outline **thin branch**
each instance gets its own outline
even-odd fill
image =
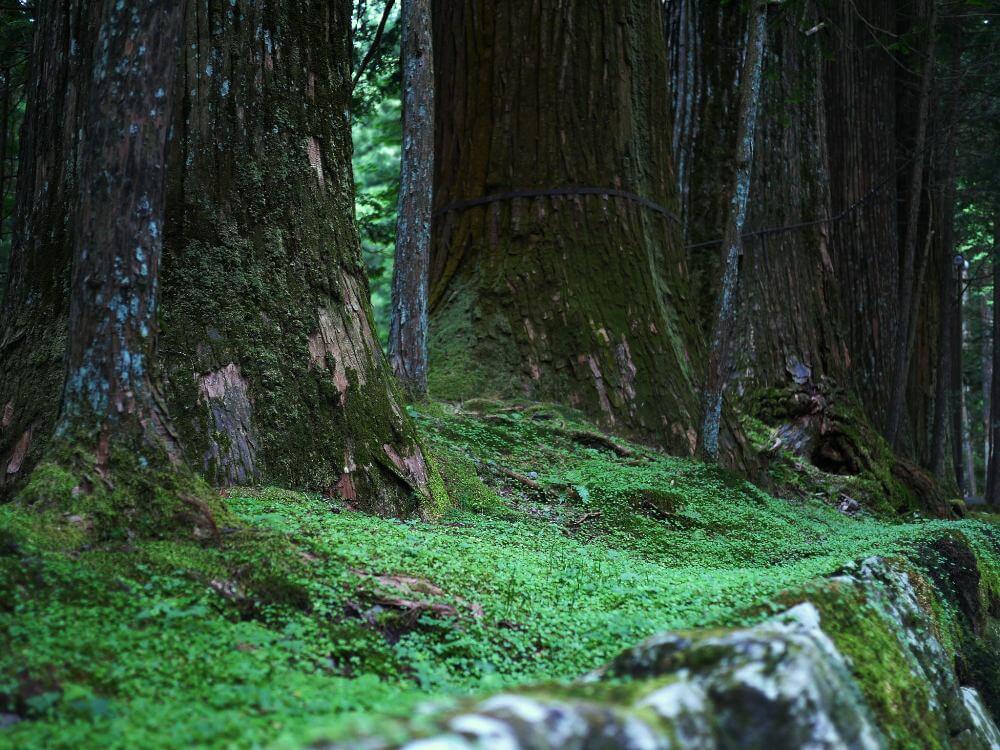
[[[395,0],[387,0],[385,7],[373,40],[353,79],[352,88],[356,87],[363,74],[374,58],[378,50],[385,27],[394,4]]]

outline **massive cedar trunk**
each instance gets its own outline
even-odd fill
[[[565,402],[585,410],[607,426],[654,437],[673,448],[693,449],[697,405],[680,310],[686,308],[680,226],[659,209],[677,210],[669,146],[669,118],[663,82],[667,74],[659,0],[635,0],[611,3],[512,0],[443,2],[433,4],[437,103],[435,207],[430,286],[430,390],[437,397],[520,396]],[[615,195],[580,193],[581,188],[628,193]],[[552,190],[566,191],[559,195],[535,195]]]
[[[883,47],[873,41],[872,29],[893,29],[896,25],[896,3],[885,0],[842,0],[824,4],[825,67],[823,78],[831,202],[837,212],[853,207],[849,216],[830,225],[830,255],[835,269],[837,306],[845,340],[846,385],[854,388],[873,423],[884,427],[891,393],[899,287],[899,247],[896,182],[896,63]]]
[[[936,28],[936,0],[929,2],[929,27],[925,32],[926,42],[921,56],[922,62],[915,121],[907,189],[904,194],[907,204],[903,237],[899,285],[899,305],[897,315],[892,375],[892,390],[886,420],[886,437],[894,449],[899,450],[904,444],[904,416],[909,386],[912,380],[910,368],[922,290],[921,284],[926,253],[918,253],[918,244],[926,247],[926,243],[920,243],[920,219],[923,200],[925,164],[929,158],[927,135],[931,113],[931,98],[934,81]]]
[[[137,0],[128,8],[114,0],[101,0],[97,46],[102,56],[94,61],[82,131],[82,146],[72,230],[73,255],[66,374],[57,434],[74,442],[74,448],[96,451],[98,466],[106,465],[116,442],[134,447],[133,436],[140,436],[140,452],[149,464],[164,455],[175,464],[181,455],[154,387],[150,370],[154,349],[166,187],[166,154],[174,100],[173,83],[176,66],[176,51],[183,19],[183,4],[168,0]]]
[[[39,484],[45,494],[25,497],[73,505],[96,493],[92,522],[95,527],[128,525],[161,534],[173,522],[213,528],[212,513],[200,497],[202,488],[187,471],[161,399],[155,389],[153,375],[166,188],[166,155],[171,125],[177,50],[184,5],[164,0],[142,0],[128,5],[110,0],[89,4],[51,1],[40,7],[29,121],[37,130],[25,139],[23,179],[19,193],[16,288],[6,310],[6,340],[18,346],[18,336],[41,354],[5,361],[6,389],[14,385],[3,423],[8,430],[18,420],[17,403],[30,379],[45,387],[29,415],[32,420],[7,459],[7,477],[15,480],[42,456],[48,461]],[[44,102],[60,89],[69,96],[68,122],[59,122]],[[60,299],[69,276],[69,309]],[[45,219],[63,223],[55,230],[37,224]],[[36,338],[41,331],[53,336],[48,342]],[[69,214],[54,218],[56,208]],[[97,57],[82,50],[99,50]],[[56,202],[46,200],[52,190]]]
[[[763,114],[753,185],[748,229],[755,233],[746,240],[744,285],[742,297],[745,347],[739,372],[746,388],[753,390],[828,378],[844,384],[847,378],[845,349],[841,329],[834,316],[837,290],[830,244],[831,224],[823,221],[839,211],[830,201],[824,91],[821,73],[825,29],[815,30],[819,21],[810,4],[793,8],[776,18],[770,33],[764,96],[769,106]]]
[[[71,221],[75,210],[77,171],[83,145],[78,138],[88,97],[91,63],[97,31],[98,9],[92,4],[68,1],[39,3],[26,96],[27,105],[20,152],[9,281],[3,307],[0,347],[0,398],[3,410],[0,426],[0,483],[6,496],[28,474],[44,452],[54,429],[64,378],[64,359],[69,303],[68,293],[72,251]]]
[[[750,207],[744,236],[738,368],[741,390],[752,393],[821,375],[845,380],[847,356],[836,317],[834,268],[829,244],[830,224],[822,222],[832,214],[828,180],[821,46],[827,32],[817,28],[819,21],[811,4],[777,14],[769,29],[762,96],[768,105],[762,112],[750,191]],[[718,242],[728,206],[726,184],[732,180],[738,118],[734,106],[746,36],[746,15],[736,7],[682,0],[671,0],[666,4],[668,47],[671,51],[670,88],[674,114],[674,144],[693,278],[703,310],[717,296]]]
[[[429,494],[427,467],[411,421],[402,408],[374,333],[367,284],[354,223],[348,116],[350,3],[346,0],[295,2],[219,3],[191,0],[182,47],[184,56],[178,90],[184,99],[177,120],[164,269],[162,357],[168,397],[188,458],[219,484],[265,481],[335,492],[349,502],[381,513],[408,514]]]
[[[402,42],[403,135],[395,259],[392,283],[392,308],[389,337],[389,356],[394,374],[412,397],[425,397],[427,390],[427,304],[433,182],[434,142],[434,88],[432,42],[431,0],[403,0],[401,12]]]
[[[155,392],[151,375],[156,327],[157,278],[162,242],[166,159],[181,5],[147,0],[128,7],[112,2],[86,3],[53,0],[39,4],[21,160],[11,281],[4,309],[2,393],[5,406],[2,423],[3,481],[15,487],[45,453],[58,420],[59,445],[96,463],[97,473],[105,477],[122,470],[121,456],[130,468],[179,463],[179,451]],[[56,449],[52,458],[62,464],[71,451]]]

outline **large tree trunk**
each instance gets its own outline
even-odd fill
[[[717,459],[723,394],[732,373],[734,335],[736,331],[739,287],[739,267],[753,171],[753,160],[758,114],[762,104],[761,82],[767,33],[767,5],[760,0],[756,0],[758,4],[751,12],[740,90],[740,102],[738,114],[734,179],[730,195],[730,207],[723,236],[721,260],[723,271],[702,393],[702,415],[698,439],[699,454],[710,460]]]
[[[0,346],[0,398],[4,402],[0,433],[0,482],[6,495],[27,476],[44,451],[54,429],[64,377],[63,364],[69,306],[67,290],[73,239],[68,226],[75,204],[75,171],[81,147],[76,135],[82,125],[96,26],[94,14],[81,3],[39,3],[27,93],[27,107],[20,152],[10,269],[3,309],[3,334]]]
[[[161,533],[176,522],[212,530],[214,523],[201,486],[188,473],[153,380],[160,258],[162,250],[166,187],[166,155],[173,111],[177,48],[183,19],[183,4],[161,0],[140,0],[128,6],[112,0],[90,3],[50,1],[40,7],[33,76],[31,125],[38,128],[25,139],[22,182],[19,189],[17,286],[6,309],[5,339],[16,353],[19,336],[45,354],[20,360],[5,352],[5,387],[12,396],[5,409],[4,426],[9,429],[18,419],[16,405],[30,379],[45,387],[26,416],[31,420],[7,460],[6,474],[15,480],[42,455],[49,466],[40,482],[46,504],[84,502],[92,493],[98,496],[91,519],[102,532],[121,525]],[[68,95],[67,123],[48,111],[46,99],[59,89]],[[56,231],[38,225],[56,209],[67,211],[70,220]],[[68,313],[60,299],[71,266]],[[55,415],[54,404],[60,404],[54,439],[49,441]],[[52,471],[71,482],[51,483]],[[53,341],[38,341],[41,331],[54,336]],[[98,50],[99,57],[89,57],[85,50]],[[50,315],[49,328],[39,318]],[[53,190],[56,203],[45,200]]]
[[[173,112],[176,54],[183,18],[183,4],[167,0],[137,0],[128,8],[113,0],[102,0],[97,44],[102,58],[95,60],[82,131],[83,148],[76,191],[66,377],[57,434],[73,441],[75,446],[97,451],[98,466],[106,464],[114,443],[140,434],[151,452],[163,452],[175,464],[181,456],[154,390],[150,367],[154,358],[160,258],[163,244],[167,142]],[[151,464],[154,456],[142,456]]]
[[[433,183],[434,139],[434,85],[432,43],[431,0],[403,0],[401,8],[403,117],[402,158],[392,291],[392,306],[389,337],[389,356],[394,374],[412,397],[422,398],[427,392],[427,304]]]
[[[434,4],[437,104],[435,217],[430,280],[430,390],[437,397],[516,396],[561,401],[581,408],[608,426],[655,438],[673,449],[694,450],[697,404],[686,342],[691,328],[678,312],[688,305],[679,225],[671,215],[677,208],[669,148],[669,119],[663,82],[667,75],[660,0],[627,0],[611,3],[504,0],[486,6],[475,0]]]
[[[99,19],[98,4],[53,0],[39,3],[26,94],[27,105],[21,141],[13,227],[12,255],[2,316],[2,337],[0,341],[0,399],[3,411],[0,427],[0,486],[5,496],[18,487],[43,455],[54,430],[65,375],[64,360],[67,337],[72,240],[71,221],[75,211],[78,177],[76,173],[84,145],[77,136],[84,125],[83,114],[89,100],[92,61]]]
[[[412,423],[402,406],[374,333],[367,284],[354,223],[349,120],[349,0],[270,1],[238,4],[191,0],[183,42],[184,60],[178,88],[184,99],[177,120],[163,277],[163,327],[161,351],[168,399],[189,458],[215,483],[271,482],[337,493],[348,502],[380,513],[409,514],[429,495],[428,469]]]
[[[899,287],[899,255],[896,181],[896,115],[895,111],[896,65],[890,54],[872,40],[872,28],[893,29],[896,25],[897,3],[886,0],[845,0],[824,4],[825,72],[823,79],[829,157],[831,202],[835,212],[850,210],[842,219],[830,223],[830,252],[837,281],[835,296],[845,339],[846,383],[858,396],[873,424],[884,426],[892,386],[892,370]]]
[[[936,0],[931,0],[926,42],[921,57],[923,61],[916,116],[916,132],[914,137],[911,169],[908,189],[906,193],[907,207],[902,253],[898,314],[893,363],[893,383],[886,424],[886,438],[894,449],[899,450],[903,442],[903,428],[905,419],[906,397],[911,379],[910,366],[921,291],[923,256],[918,254],[919,228],[923,193],[925,164],[928,160],[927,147],[927,135],[931,109],[931,96],[934,78]]]

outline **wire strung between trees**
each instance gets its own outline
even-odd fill
[[[499,202],[521,198],[558,197],[589,195],[598,195],[625,199],[663,216],[679,225],[684,224],[675,214],[657,203],[631,192],[609,188],[587,187],[567,187],[542,190],[524,190],[505,192],[468,200],[451,203],[433,212],[432,217],[436,218],[451,213]],[[889,183],[888,178],[874,188],[863,198],[837,214],[831,217],[754,230],[743,234],[744,240],[791,231],[843,220],[874,198]],[[722,244],[723,238],[685,245],[685,249],[696,249]]]
[[[468,200],[453,202],[433,212],[432,219],[449,213],[517,198],[528,198],[591,195],[609,196],[625,199],[663,216],[683,227],[683,222],[677,215],[661,205],[634,193],[618,189],[595,187],[567,187],[551,189],[522,190],[499,193]],[[931,148],[936,140],[952,129],[953,124],[928,140],[922,149],[912,154],[889,175],[870,189],[864,196],[836,214],[827,217],[749,231],[742,235],[742,239],[760,238],[763,242],[769,236],[842,221],[869,204],[891,184],[917,158],[923,158],[925,153]],[[723,244],[723,238],[709,240],[685,245],[686,250],[698,249]]]
[[[680,225],[681,221],[676,215],[664,207],[648,199],[631,192],[612,188],[596,187],[566,187],[552,189],[522,190],[500,193],[473,199],[451,203],[433,213],[434,218],[453,212],[461,211],[470,208],[513,199],[559,196],[596,195],[623,198],[659,214]]]

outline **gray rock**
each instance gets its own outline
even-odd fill
[[[403,750],[731,750],[763,747],[767,750],[877,750],[888,745],[850,670],[850,665],[824,630],[819,610],[807,601],[751,628],[657,635],[621,654],[607,666],[584,677],[577,686],[548,693],[500,694],[438,721],[441,734],[410,741]],[[1000,750],[1000,732],[974,689],[959,686],[949,654],[938,639],[907,572],[877,557],[850,566],[833,581],[836,586],[857,588],[898,637],[915,676],[929,685],[930,703],[926,709],[941,717],[942,742],[962,750]],[[625,681],[635,690],[607,694],[629,696],[602,703],[602,686],[610,680]]]

